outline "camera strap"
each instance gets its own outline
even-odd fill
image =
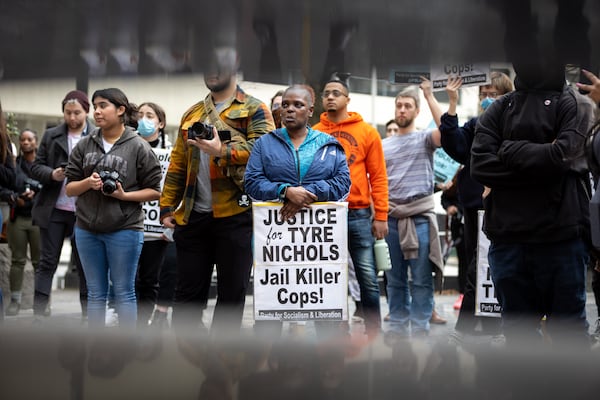
[[[240,140],[234,140],[233,137],[241,137],[245,142],[245,135],[239,131],[229,125],[224,121],[220,117],[217,111],[211,96],[209,92],[204,102],[205,110],[210,121],[218,130],[229,130],[232,134],[232,141],[242,141]],[[233,98],[229,100],[226,108],[228,108]]]
[[[231,131],[231,142],[246,142],[246,135],[234,128],[230,126],[220,118],[211,96],[209,92],[204,101],[205,110],[210,121],[214,125],[218,131],[227,130]],[[231,165],[224,168],[224,172],[227,177],[231,179],[241,192],[242,194],[238,200],[239,207],[248,207],[249,205],[246,199],[243,180],[246,167],[246,165]],[[233,100],[233,96],[227,103],[224,109],[228,108]]]
[[[104,153],[94,164],[92,170],[94,172],[99,172],[95,170],[97,169],[96,168],[101,161],[105,158],[108,153]]]
[[[93,164],[92,171],[98,172],[100,171],[96,171],[96,168],[101,161],[111,152],[114,147],[114,146],[107,152],[103,153],[101,157]]]

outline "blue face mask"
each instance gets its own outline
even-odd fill
[[[486,97],[486,98],[482,100],[480,104],[482,108],[484,111],[493,103],[495,99],[488,97]]]
[[[147,137],[151,136],[155,133],[156,129],[156,127],[154,121],[144,118],[139,120],[138,121],[138,129],[137,129],[139,133],[142,137]]]

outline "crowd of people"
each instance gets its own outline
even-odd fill
[[[113,304],[123,329],[168,324],[168,307],[173,307],[171,322],[176,331],[202,331],[217,337],[239,332],[253,264],[252,201],[280,202],[282,219],[288,220],[315,202],[344,201],[348,203],[348,253],[356,282],[355,299],[368,339],[382,338],[393,348],[409,338],[425,337],[440,318],[435,312],[434,288],[443,275],[445,261],[434,208],[434,152],[441,147],[462,166],[456,175],[454,200],[448,211],[461,225],[462,259],[460,311],[455,331],[460,340],[479,334],[504,335],[507,342],[540,342],[540,322],[545,321],[544,333],[555,342],[589,343],[584,276],[591,253],[589,203],[592,188],[583,150],[592,117],[577,105],[583,96],[565,82],[564,68],[535,70],[515,62],[515,88],[508,75],[492,71],[490,83],[479,87],[480,115],[459,126],[457,110],[461,77],[448,77],[449,109],[442,110],[433,93],[431,81],[423,77],[420,85],[404,87],[395,98],[394,118],[386,124],[386,135],[382,135],[357,112],[348,110],[351,97],[348,81],[337,76],[324,83],[318,97],[310,86],[295,84],[273,95],[270,106],[239,88],[235,54],[224,55],[207,67],[203,80],[210,93],[183,114],[173,146],[165,135],[166,113],[157,103],[133,104],[119,88],[96,90],[90,99],[80,90],[68,92],[61,103],[65,122],[44,132],[38,147],[37,132],[25,128],[19,135],[18,154],[13,154],[4,119],[0,125],[0,197],[9,203],[8,240],[11,251],[10,293],[5,294],[7,316],[17,315],[21,309],[23,274],[28,249],[35,272],[33,312],[38,323],[51,315],[51,285],[65,238],[70,238],[79,275],[82,315],[90,328],[98,330],[106,325],[107,306]],[[503,319],[475,318],[477,211],[485,210],[484,231],[490,240],[489,263]],[[379,239],[386,239],[393,267],[385,273],[389,314],[382,325],[379,284],[373,245]],[[315,322],[317,337],[348,336],[348,323],[336,320]],[[582,71],[592,84],[577,84],[595,104],[600,101],[600,81],[593,73]],[[206,325],[203,316],[216,267],[217,297],[212,323]],[[416,126],[423,96],[433,117],[435,128],[419,130]],[[281,324],[256,323],[255,330],[281,335]],[[313,127],[309,124],[319,99],[324,110]],[[87,119],[92,106],[94,124]]]

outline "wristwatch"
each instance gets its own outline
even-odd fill
[[[279,198],[280,202],[285,202],[286,200],[286,194],[288,186],[287,185],[280,191]]]

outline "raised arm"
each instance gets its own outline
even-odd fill
[[[420,87],[428,104],[430,111],[435,122],[437,127],[441,126],[441,121],[442,111],[440,106],[437,100],[433,94],[432,88],[431,81],[422,76],[421,77],[422,81]],[[439,129],[435,129],[432,133],[432,141],[436,148],[441,146],[441,140],[440,133]]]

